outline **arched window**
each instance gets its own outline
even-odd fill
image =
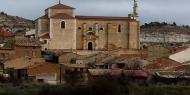
[[[64,29],[65,27],[65,21],[62,21],[61,24],[61,28]]]

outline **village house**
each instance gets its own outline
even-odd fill
[[[15,39],[14,48],[12,50],[12,55],[10,59],[5,61],[3,64],[4,64],[5,73],[9,73],[9,70],[14,70],[14,75],[11,77],[14,77],[16,79],[27,79],[27,69],[28,67],[33,65],[36,64],[43,62],[44,62],[42,58],[41,57],[41,47],[39,41],[38,41],[34,39],[17,39],[16,41]]]
[[[28,76],[30,80],[36,83],[43,83],[52,84],[56,84],[65,83],[65,78],[64,80],[65,74],[65,66],[57,64],[47,63],[43,64],[37,64],[29,67],[28,70]]]
[[[6,45],[5,47],[5,45],[6,43],[11,41],[14,40],[14,35],[15,37],[14,33],[7,31],[3,30],[0,26],[0,48],[9,48],[11,47]]]

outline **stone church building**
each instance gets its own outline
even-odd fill
[[[137,3],[136,0],[134,0],[134,6],[133,13],[127,17],[95,16],[79,16],[75,14],[75,8],[65,5],[60,3],[51,7],[47,8],[45,11],[45,15],[36,19],[36,35],[43,43],[43,49],[50,49],[81,50],[111,50],[119,48],[138,49],[139,49],[140,45],[139,44],[139,24],[138,15],[136,11],[137,7]]]

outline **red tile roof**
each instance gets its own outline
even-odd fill
[[[45,15],[44,15],[38,18],[39,19],[49,19],[47,14]]]
[[[46,10],[49,9],[75,9],[75,8],[62,4],[59,4],[55,5],[46,9]]]
[[[181,65],[181,64],[168,58],[163,58],[165,59],[157,60],[152,64],[147,65],[146,68],[146,69],[150,70],[148,69],[156,69],[159,70],[157,69],[161,70],[165,70],[172,67],[176,66]]]
[[[105,20],[132,20],[128,17],[119,17],[105,16],[76,16],[77,19],[92,19]]]
[[[63,13],[59,13],[49,18],[58,19],[73,19],[75,18],[67,14]]]
[[[0,36],[7,37],[14,36],[14,33],[10,32],[8,32],[0,31]]]

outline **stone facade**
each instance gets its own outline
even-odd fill
[[[57,5],[50,7],[45,10],[45,15],[41,17],[36,20],[36,32],[37,36],[41,41],[46,40],[46,49],[63,49],[84,50],[111,50],[119,48],[139,49],[139,22],[138,20],[133,18],[134,17],[115,17],[93,16],[76,16],[75,13],[75,8],[70,7],[62,4],[57,4]],[[49,39],[43,39],[41,36],[46,33],[50,34],[49,35]]]

